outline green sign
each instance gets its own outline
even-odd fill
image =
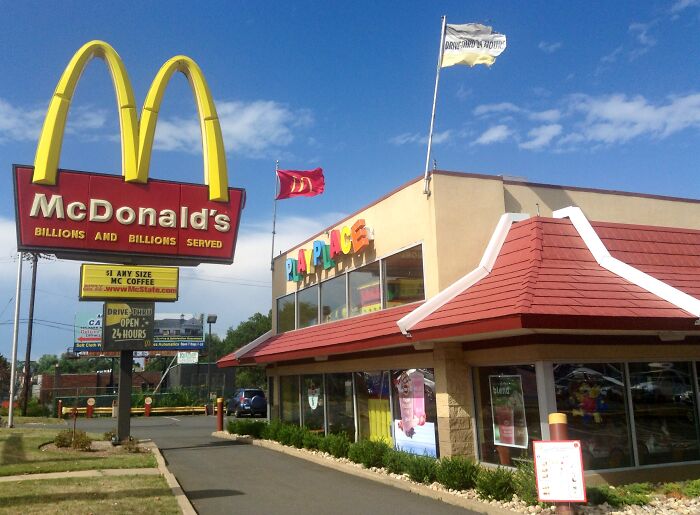
[[[119,303],[105,303],[103,314],[103,341],[102,350],[107,351],[140,351],[152,349],[153,344],[154,315],[155,307],[153,302],[148,303],[138,302],[123,302]]]

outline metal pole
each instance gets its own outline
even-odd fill
[[[278,188],[278,180],[279,160],[276,160],[275,167],[275,191],[273,207],[273,213],[272,236],[272,242],[270,270],[273,271],[274,269],[274,243],[276,231],[275,232],[276,220],[276,212]]]
[[[210,384],[210,367],[212,355],[211,348],[212,341],[211,330],[212,323],[210,321],[209,326],[209,339],[207,357],[208,355],[207,364],[207,376],[206,380],[207,396],[207,401],[209,401],[211,387]]]
[[[14,427],[13,408],[13,404],[15,392],[16,371],[17,361],[18,333],[19,329],[19,317],[21,293],[22,265],[22,255],[21,251],[18,255],[18,265],[16,289],[13,337],[10,388],[10,397],[8,411],[8,427],[10,428]]]
[[[133,351],[120,351],[120,362],[119,379],[118,402],[117,438],[120,443],[130,438],[130,419],[131,397],[132,381],[133,359]]]
[[[28,326],[27,333],[27,341],[25,357],[25,366],[23,392],[22,407],[22,415],[26,417],[29,394],[29,390],[31,379],[31,349],[33,329],[33,322],[36,286],[36,279],[38,258],[36,253],[32,253],[32,273],[30,294]]]
[[[436,103],[438,88],[440,73],[442,62],[446,22],[446,16],[442,15],[442,24],[439,53],[437,67],[433,101],[431,118],[428,141],[428,145],[425,165],[424,180],[424,192],[429,198],[430,194],[429,184],[430,180],[429,175],[429,165],[430,161],[432,140],[436,107]]]

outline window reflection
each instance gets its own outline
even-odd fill
[[[554,364],[554,374],[557,404],[557,411],[567,413],[568,434],[571,439],[581,440],[584,465],[585,470],[624,467],[632,465],[631,441],[628,422],[628,413],[622,364]]]
[[[339,373],[325,375],[326,383],[326,389],[328,428],[329,433],[345,433],[352,442],[355,438],[355,428],[353,398],[352,378],[352,374],[348,373]]]
[[[350,314],[353,316],[377,311],[381,309],[380,285],[380,275],[379,262],[375,262],[370,264],[349,273],[350,305]]]
[[[359,438],[365,440],[382,440],[392,444],[391,431],[391,410],[389,401],[390,381],[388,370],[379,372],[356,372],[355,376],[359,423]]]
[[[424,289],[422,250],[420,245],[388,257],[384,260],[385,272],[385,307],[392,307],[425,299]]]
[[[678,362],[655,362],[651,363],[629,363],[631,389],[634,408],[634,417],[640,465],[697,460],[699,456],[698,447],[698,431],[696,415],[696,398],[692,384],[690,363]]]
[[[300,417],[299,404],[299,376],[280,376],[280,393],[281,415],[282,421],[292,423],[299,424]]]
[[[277,299],[277,332],[283,332],[295,329],[295,315],[294,294],[290,294]]]
[[[344,274],[330,280],[321,283],[321,306],[322,322],[328,322],[348,317],[347,316],[346,281],[346,277]]]
[[[297,293],[299,318],[298,320],[299,328],[307,327],[318,324],[318,285],[317,285],[301,290]]]

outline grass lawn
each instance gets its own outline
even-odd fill
[[[67,513],[131,514],[180,514],[176,500],[166,482],[161,476],[115,476],[95,478],[74,478],[0,483],[0,514],[44,514]]]
[[[115,468],[145,468],[157,466],[155,458],[151,453],[137,453],[117,452],[104,456],[97,453],[71,450],[41,450],[40,446],[45,443],[52,442],[58,430],[21,428],[23,429],[0,429],[0,476],[38,473]],[[90,435],[97,439],[100,435]]]
[[[53,417],[47,417],[13,416],[13,422],[15,425],[22,424],[31,424],[54,425],[65,425],[66,421],[65,420]],[[7,422],[7,418],[6,416],[2,418],[4,422]]]

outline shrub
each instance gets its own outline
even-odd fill
[[[278,441],[278,435],[280,430],[285,424],[279,420],[274,420],[269,422],[266,426],[263,431],[262,437],[271,440]]]
[[[74,449],[87,451],[90,450],[92,441],[84,431],[78,430],[74,431],[67,429],[59,432],[56,436],[53,443],[58,447],[65,448],[70,447]]]
[[[458,490],[466,490],[474,487],[479,469],[479,465],[471,459],[459,456],[444,458],[438,461],[436,476],[436,480],[448,488]]]
[[[324,438],[327,451],[333,456],[337,458],[347,458],[350,445],[349,439],[346,434],[342,433],[340,434],[329,434]]]
[[[618,508],[624,505],[622,498],[621,492],[607,485],[600,486],[586,487],[586,496],[589,504],[598,505],[606,503],[613,507]]]
[[[115,437],[116,439],[116,433],[115,429],[110,431],[104,432],[102,438],[103,441],[112,441]]]
[[[56,435],[54,439],[54,443],[56,447],[63,448],[67,448],[72,446],[73,435],[71,430],[66,429],[61,431]]]
[[[348,453],[348,458],[355,463],[360,463],[367,468],[383,466],[384,455],[391,449],[384,441],[378,441],[364,440],[359,442],[351,444]]]
[[[519,499],[523,501],[529,505],[533,506],[538,504],[538,496],[535,476],[534,463],[531,461],[527,461],[519,463],[513,477],[513,483],[515,492]]]
[[[255,438],[261,438],[267,424],[263,422],[257,421],[231,420],[227,423],[227,431],[232,434],[245,435],[251,436]]]
[[[411,480],[422,483],[430,484],[435,481],[437,469],[437,460],[427,456],[408,455],[407,466],[407,472]]]
[[[408,462],[411,457],[407,453],[393,449],[388,449],[383,457],[383,465],[387,470],[388,472],[396,474],[405,474],[408,470]]]
[[[123,451],[130,453],[138,453],[142,451],[138,446],[138,441],[131,436],[121,442],[121,446]]]
[[[476,490],[480,497],[489,500],[507,501],[511,500],[514,493],[514,474],[508,469],[500,466],[496,468],[490,468],[482,467],[477,476],[476,485]]]
[[[685,496],[690,497],[696,497],[700,496],[700,478],[695,480],[689,481],[683,485],[682,492]]]
[[[648,504],[650,500],[650,495],[653,491],[653,487],[648,483],[635,483],[615,488],[606,485],[587,488],[587,498],[589,504],[600,504],[607,503],[611,506],[617,508],[630,505],[641,505]]]
[[[27,416],[34,417],[46,417],[50,415],[50,411],[48,407],[43,405],[39,403],[39,400],[35,398],[28,399],[27,408]]]
[[[324,438],[310,431],[306,431],[303,435],[302,440],[303,448],[311,450],[315,450],[319,448],[321,440]]]

